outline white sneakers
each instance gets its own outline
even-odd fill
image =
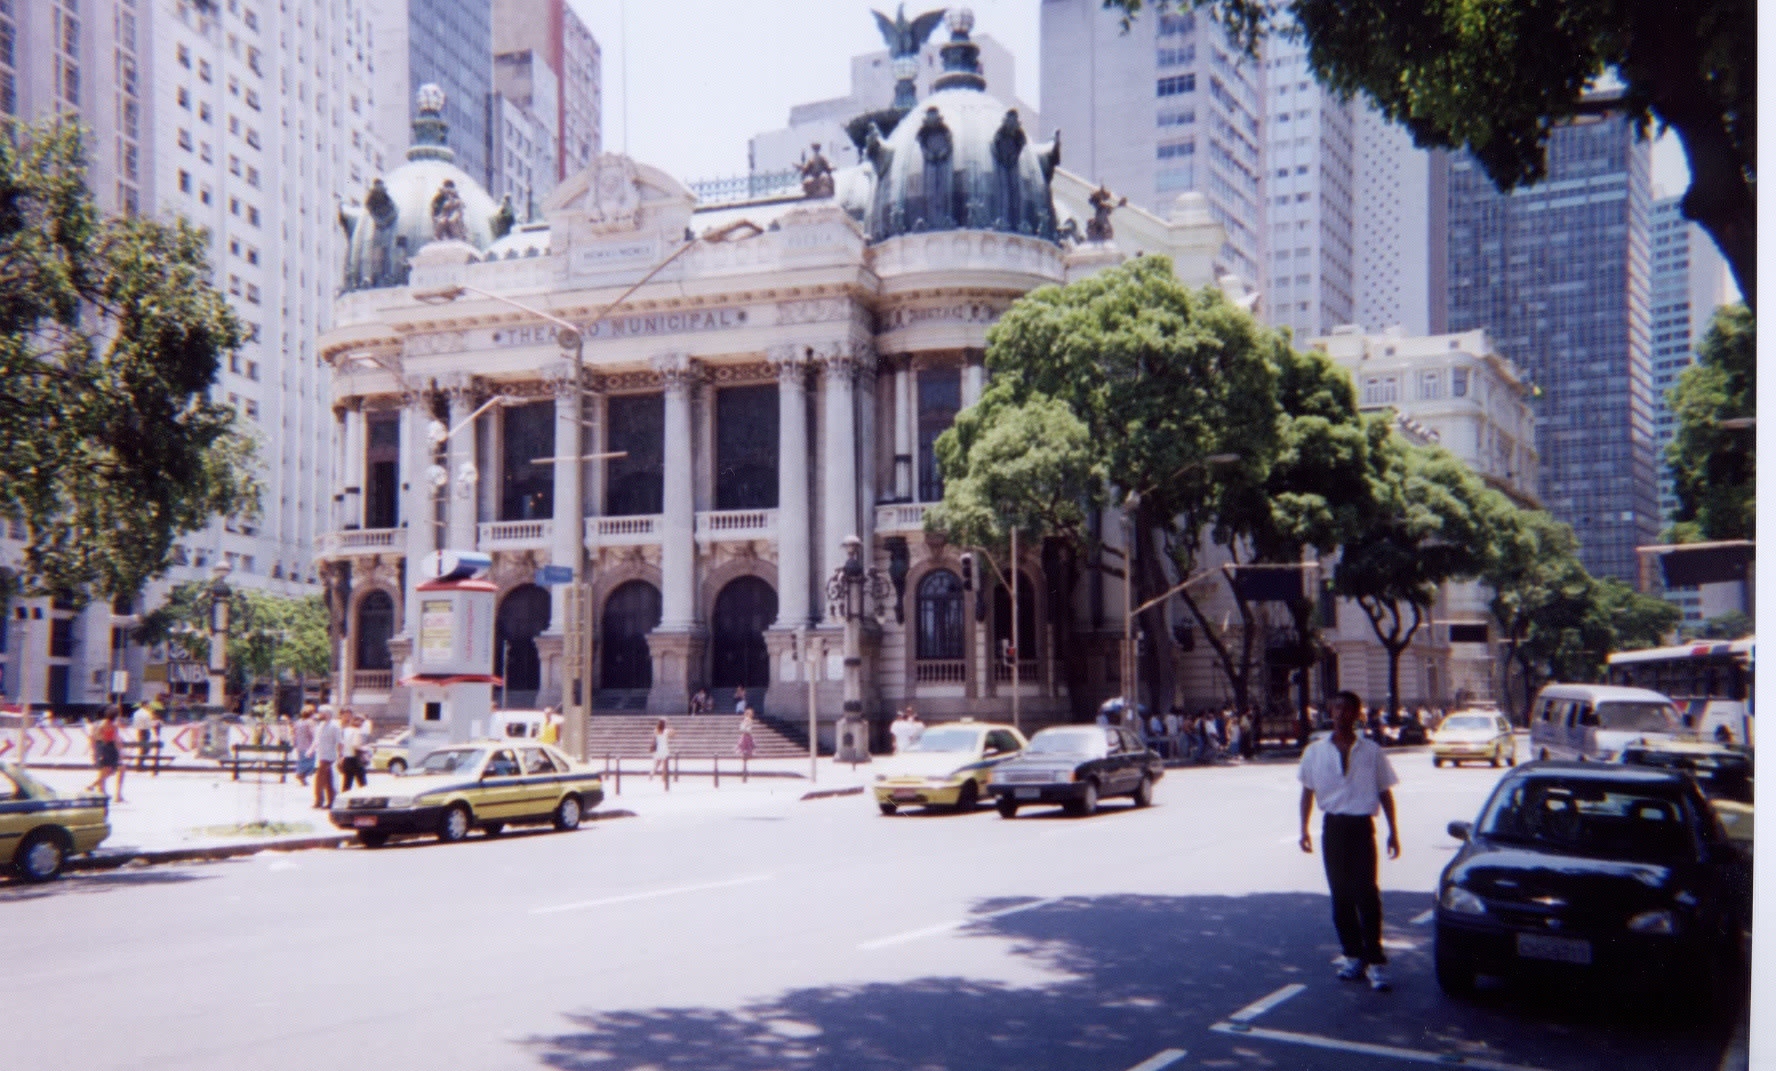
[[[1387,992],[1392,990],[1391,980],[1384,966],[1377,964],[1365,966],[1362,961],[1352,957],[1340,957],[1337,961],[1336,976],[1339,980],[1349,982],[1360,981],[1366,978],[1371,989],[1376,992]]]

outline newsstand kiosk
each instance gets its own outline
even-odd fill
[[[493,687],[501,681],[493,673],[494,606],[497,589],[493,583],[474,575],[486,568],[484,555],[447,551],[434,555],[437,577],[415,586],[419,624],[414,653],[414,675],[400,682],[411,690],[410,723],[413,733],[408,753],[422,756],[435,747],[468,741],[484,731],[491,716]]]

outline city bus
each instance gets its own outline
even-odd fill
[[[1749,747],[1754,743],[1754,637],[1733,641],[1700,641],[1682,645],[1621,652],[1609,656],[1609,683],[1649,689],[1668,696],[1685,716],[1685,721],[1703,740],[1718,740]]]

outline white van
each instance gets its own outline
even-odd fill
[[[1619,761],[1624,747],[1637,741],[1694,740],[1696,734],[1685,727],[1680,713],[1668,697],[1647,689],[1597,685],[1549,684],[1539,694],[1530,712],[1530,744],[1534,758],[1608,762]]]

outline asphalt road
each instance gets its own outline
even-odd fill
[[[1425,753],[1398,755],[1404,857],[1382,866],[1395,992],[1380,995],[1331,977],[1336,948],[1319,860],[1298,851],[1292,765],[1173,770],[1146,811],[1113,800],[1089,820],[1029,809],[1010,822],[992,813],[878,815],[868,798],[763,801],[742,811],[596,821],[573,833],[514,833],[460,844],[263,854],[249,859],[74,875],[47,887],[0,886],[0,1003],[10,1024],[0,1066],[82,1069],[547,1068],[677,1071],[1011,1069],[1378,1068],[1428,1062],[1553,1071],[1720,1068],[1730,1032],[1503,992],[1462,1004],[1442,997],[1431,975],[1428,912],[1436,875],[1456,847],[1443,830],[1450,818],[1471,818],[1497,774],[1485,768],[1433,770]]]

